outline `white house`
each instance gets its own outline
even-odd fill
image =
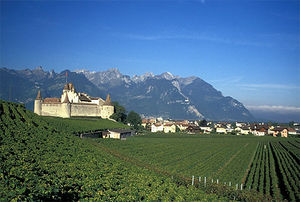
[[[246,127],[242,127],[240,131],[241,134],[246,135],[250,133],[250,129]]]
[[[200,126],[200,129],[204,131],[211,132],[212,130],[212,128],[208,126]]]
[[[123,129],[112,129],[108,130],[108,132],[104,133],[102,137],[105,138],[121,139],[126,139],[126,137],[131,136],[132,136],[133,132],[134,131]]]
[[[288,128],[288,134],[291,135],[297,135],[297,134],[296,130],[292,128]]]
[[[175,133],[176,131],[176,125],[172,123],[165,123],[164,125],[164,129],[163,129],[165,133],[169,133],[170,132]]]
[[[252,134],[256,135],[257,136],[263,136],[267,134],[268,133],[268,129],[266,129],[262,127],[263,128],[258,129],[254,129],[252,132]]]
[[[156,124],[152,124],[151,127],[151,132],[161,132],[165,129],[164,128],[163,124],[159,123],[154,123]]]
[[[227,132],[226,128],[224,127],[217,127],[216,130],[217,133],[222,133],[226,134]]]
[[[240,128],[244,126],[244,123],[238,122],[236,122],[236,127],[239,127]]]

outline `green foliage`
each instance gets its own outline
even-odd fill
[[[99,144],[85,139],[81,139],[73,135],[68,129],[72,131],[83,130],[86,126],[76,126],[80,124],[86,124],[97,127],[88,120],[78,120],[43,118],[36,115],[26,110],[23,106],[11,103],[0,101],[0,107],[1,111],[0,118],[0,197],[2,201],[48,201],[52,200],[67,201],[89,200],[114,201],[136,201],[145,200],[158,201],[163,200],[168,201],[175,200],[180,201],[211,200],[226,200],[226,198],[220,198],[213,194],[207,194],[197,188],[175,184],[170,178],[153,171],[122,160],[109,152],[103,149],[102,145],[106,142],[115,142],[112,140],[101,140]],[[95,123],[99,123],[96,119]],[[69,126],[69,128],[63,128]]]
[[[124,107],[120,105],[119,104],[118,102],[114,102],[112,103],[114,107],[114,114],[110,116],[112,117],[109,117],[119,122],[126,123],[126,117],[127,119],[126,111]]]
[[[296,122],[292,121],[290,122],[289,122],[288,126],[292,128],[294,127],[294,123]]]
[[[176,133],[182,131],[180,129],[176,124]]]
[[[231,131],[229,134],[233,135],[237,135],[237,132],[235,131]]]
[[[204,119],[199,122],[199,126],[203,126],[203,127],[207,126],[207,121]]]
[[[107,147],[125,155],[136,161],[140,161],[146,165],[151,166],[170,176],[177,176],[182,180],[189,178],[189,182],[191,182],[191,176],[202,177],[202,186],[204,176],[210,183],[213,178],[215,183],[218,178],[220,184],[227,183],[227,188],[218,187],[211,188],[213,192],[226,197],[234,196],[254,200],[262,200],[258,198],[252,198],[255,196],[260,197],[264,194],[266,200],[272,196],[276,200],[287,199],[293,201],[300,199],[299,193],[300,181],[299,174],[300,172],[299,161],[300,151],[299,153],[300,142],[296,139],[267,137],[215,135],[193,135],[195,136],[180,134],[150,134],[129,139],[124,143],[115,141],[111,142],[103,142]],[[250,192],[237,193],[227,189],[230,181],[233,186],[243,183],[243,188]],[[209,192],[208,187],[203,187]],[[274,146],[276,150],[272,149]]]
[[[55,127],[57,129],[61,131],[73,132],[73,133],[89,131],[99,130],[103,130],[115,128],[129,128],[128,126],[121,123],[120,123],[105,119],[101,119],[95,118],[94,119],[90,118],[73,118],[67,119],[55,117],[38,117],[41,119]]]
[[[142,120],[140,116],[140,115],[133,111],[130,111],[127,117],[127,122],[131,124],[130,125],[134,127],[134,129],[138,129],[142,122]]]
[[[89,200],[106,200],[122,201],[145,200],[178,200],[183,201],[208,200],[212,201],[232,199],[254,201],[271,200],[269,194],[276,200],[286,199],[290,201],[299,201],[300,143],[296,138],[286,138],[216,135],[152,134],[130,138],[124,141],[101,139],[97,141],[75,137],[73,133],[84,131],[127,126],[107,120],[91,119],[64,119],[38,116],[26,110],[23,105],[0,101],[0,198],[5,201],[50,200],[62,200],[67,201],[84,199]],[[233,185],[243,183],[245,191],[236,191],[235,186],[227,187],[229,181]],[[191,186],[191,175],[196,176],[195,186]],[[207,177],[207,187],[203,183],[203,176]],[[202,176],[202,182],[198,181],[198,176]],[[219,185],[215,180],[219,178]],[[215,183],[210,183],[213,178]]]

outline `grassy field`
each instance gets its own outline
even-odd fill
[[[168,135],[163,134],[159,135],[153,134],[130,138],[125,141],[103,140],[99,141],[102,145],[118,153],[156,168],[170,176],[179,176],[185,179],[195,177],[199,183],[199,176],[203,185],[205,176],[208,183],[210,182],[229,185],[240,188],[254,190],[266,195],[270,195],[279,200],[286,199],[295,201],[300,199],[299,191],[300,187],[299,183],[300,179],[299,155],[300,141],[294,138],[283,138],[243,136],[209,135],[180,135],[176,134]]]

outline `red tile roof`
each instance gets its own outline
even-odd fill
[[[44,103],[60,103],[60,98],[54,98],[56,97],[52,98],[46,98],[44,99]]]

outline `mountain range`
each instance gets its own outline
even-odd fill
[[[110,94],[113,101],[117,101],[127,109],[127,111],[133,110],[145,117],[159,117],[175,119],[202,119],[224,121],[253,121],[254,117],[240,102],[233,98],[228,96],[223,96],[221,92],[217,90],[211,85],[200,78],[195,76],[184,78],[175,76],[168,72],[158,75],[147,73],[143,75],[131,77],[127,75],[123,75],[118,69],[112,68],[105,71],[97,72],[93,72],[85,70],[79,70],[72,72],[68,70],[57,73],[53,71],[44,71],[41,66],[34,69],[16,70],[4,68],[0,68],[0,98],[6,100],[25,103],[28,109],[33,109],[33,102],[36,96],[38,89],[40,89],[43,97],[60,97],[63,88],[66,81],[66,72],[68,72],[67,82],[72,82],[77,91],[86,93],[92,96],[105,98],[106,94]]]

